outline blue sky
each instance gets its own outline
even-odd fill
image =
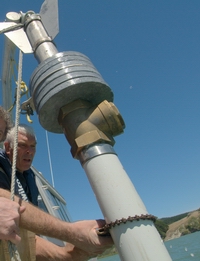
[[[124,119],[126,127],[122,135],[115,137],[116,143],[114,147],[120,160],[135,186],[149,213],[159,217],[167,217],[199,208],[200,202],[200,92],[200,2],[196,0],[141,1],[99,0],[59,0],[59,13],[60,31],[55,40],[58,51],[78,51],[88,56],[114,92],[114,102]],[[102,218],[102,214],[86,176],[79,162],[73,159],[70,152],[70,147],[62,134],[49,133],[49,139],[55,183],[55,187],[67,201],[67,206],[73,220]],[[40,125],[36,115],[34,115],[32,124],[36,131],[38,142],[37,153],[33,165],[51,182],[51,178],[46,145],[45,131]],[[16,12],[33,10],[39,12],[42,1],[8,0],[1,6],[0,15],[0,21],[4,21],[6,13],[10,11]],[[25,55],[23,62],[23,79],[28,85],[30,76],[37,65],[33,55]],[[0,58],[2,61],[3,45],[3,36],[0,35]],[[21,122],[26,123],[26,118],[22,114]]]

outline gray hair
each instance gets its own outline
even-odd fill
[[[36,137],[35,133],[32,127],[28,125],[24,124],[19,124],[18,129],[18,133],[20,133],[26,135],[30,135],[30,136],[35,138],[35,140],[37,140]],[[16,128],[15,126],[13,127],[8,131],[5,142],[6,142],[10,143],[10,147],[12,148],[14,144],[14,140]]]

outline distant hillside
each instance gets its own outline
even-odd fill
[[[177,221],[178,221],[183,218],[187,216],[190,212],[185,212],[187,213],[180,214],[175,216],[163,218],[159,219],[162,221],[168,225],[169,225]]]
[[[190,212],[185,213],[180,215],[169,218],[165,218],[161,220],[167,223],[167,221],[169,226],[164,239],[166,240],[170,240],[188,234],[198,231],[200,231],[200,209],[198,209],[198,210]]]

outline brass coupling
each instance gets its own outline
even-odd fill
[[[85,100],[78,99],[62,107],[59,112],[58,121],[61,126],[66,137],[68,141],[71,146],[71,152],[74,158],[78,158],[79,152],[83,149],[95,143],[106,143],[114,145],[115,141],[114,141],[113,137],[122,133],[124,128],[125,128],[125,124],[118,110],[114,104],[105,100],[98,105],[94,105],[91,103]]]

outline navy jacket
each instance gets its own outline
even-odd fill
[[[15,194],[22,198],[23,200],[28,201],[29,201],[35,205],[38,206],[38,200],[37,202],[38,194],[38,189],[36,185],[35,179],[35,175],[31,169],[27,170],[27,171],[23,172],[23,174],[17,171],[16,172]],[[0,166],[4,171],[4,172],[0,170],[0,188],[7,189],[5,190],[10,190],[11,188],[11,183],[12,167],[9,159],[6,154],[4,150],[0,149]]]

